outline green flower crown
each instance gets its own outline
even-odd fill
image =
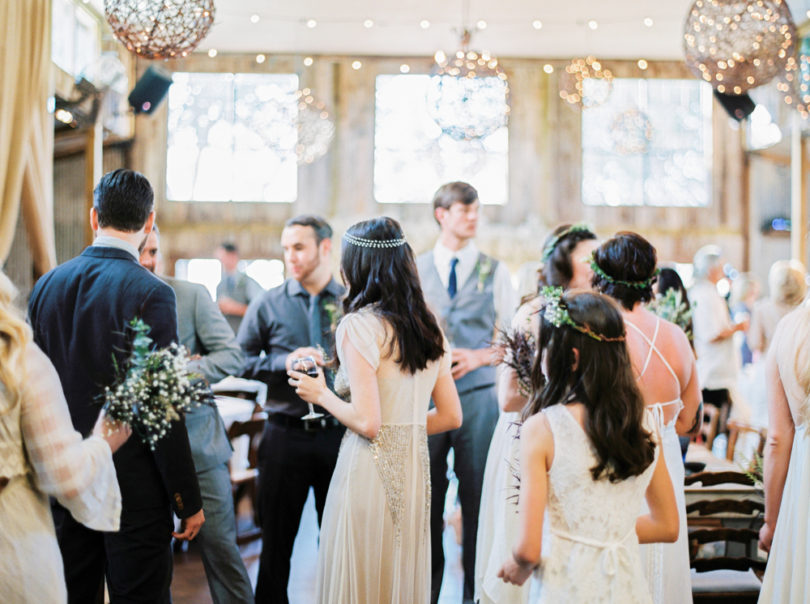
[[[597,264],[594,253],[590,258],[590,266],[594,274],[607,282],[637,289],[645,289],[651,286],[660,269],[656,268],[652,276],[646,280],[636,281],[628,281],[617,279],[609,275]]]
[[[568,235],[575,232],[580,232],[591,231],[590,227],[584,223],[576,223],[564,230],[553,238],[544,248],[542,256],[542,262],[545,263],[552,254],[560,241],[562,239]]]
[[[594,332],[588,325],[580,325],[571,318],[566,305],[562,300],[563,290],[561,287],[550,287],[548,286],[543,288],[542,295],[545,301],[545,307],[543,318],[556,327],[568,326],[586,335],[599,342],[621,342],[626,340],[624,335],[616,337],[610,337]]]

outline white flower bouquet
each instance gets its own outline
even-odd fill
[[[169,347],[155,350],[148,334],[151,328],[142,319],[133,319],[128,325],[133,334],[131,354],[127,361],[126,367],[122,370],[115,364],[119,376],[114,384],[105,388],[103,395],[103,407],[108,417],[128,425],[153,452],[159,441],[169,433],[172,422],[180,419],[182,414],[202,404],[214,405],[212,392],[203,377],[188,370],[189,359],[185,348],[173,343]]]

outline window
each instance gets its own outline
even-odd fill
[[[219,260],[211,258],[197,258],[193,259],[179,259],[175,264],[175,277],[205,286],[212,298],[216,300],[216,289],[222,277],[222,270]],[[284,263],[278,259],[267,260],[263,259],[255,260],[241,260],[238,267],[238,271],[243,271],[260,285],[263,289],[267,290],[284,283]]]
[[[438,186],[450,181],[465,180],[477,188],[482,204],[504,204],[507,199],[508,181],[508,128],[503,127],[484,139],[475,141],[456,141],[445,135],[428,114],[426,102],[428,75],[383,75],[376,78],[376,104],[374,170],[374,196],[379,203],[397,203],[430,202]]]
[[[297,141],[297,105],[295,96],[298,86],[298,75],[289,74],[175,73],[169,95],[167,163],[167,199],[175,201],[262,201],[291,202],[297,198],[297,162],[295,148]]]
[[[54,0],[52,7],[52,60],[64,71],[72,76],[77,77],[95,61],[100,57],[100,36],[98,19],[86,9],[76,4],[71,0]]]
[[[708,206],[711,200],[712,134],[711,106],[712,98],[710,85],[694,80],[638,79],[615,79],[611,93],[604,104],[582,110],[582,200],[588,205],[627,206]],[[589,81],[585,79],[586,93]]]

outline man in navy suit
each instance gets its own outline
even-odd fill
[[[151,327],[150,336],[160,349],[177,340],[177,321],[174,291],[138,263],[138,248],[152,228],[154,217],[152,187],[142,174],[121,168],[103,176],[96,188],[90,218],[96,237],[93,244],[76,257],[44,275],[33,288],[28,311],[36,343],[47,354],[59,374],[75,429],[88,437],[99,412],[103,389],[116,380],[114,365],[124,366],[131,346],[127,325],[136,316]],[[85,604],[100,601],[105,573],[112,602],[170,603],[172,510],[182,519],[181,532],[173,535],[181,539],[194,539],[204,521],[200,493],[183,419],[176,421],[153,453],[138,437],[130,439],[113,457],[122,496],[121,526],[119,533],[103,533],[88,529],[74,520],[64,508],[53,502],[53,515],[64,564],[69,602]]]

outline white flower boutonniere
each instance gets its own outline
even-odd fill
[[[477,289],[479,293],[483,292],[487,280],[494,268],[494,264],[490,258],[484,255],[477,263],[476,268],[478,276]]]
[[[332,302],[328,302],[323,304],[323,309],[327,314],[329,319],[330,331],[334,333],[336,329],[338,321],[340,317],[340,311],[336,303]]]

